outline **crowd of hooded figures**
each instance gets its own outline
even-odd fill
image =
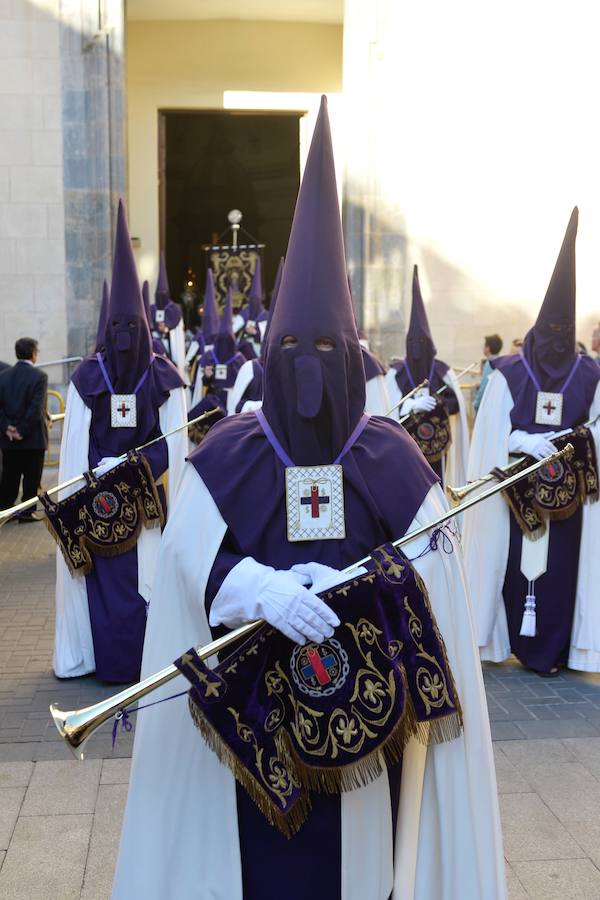
[[[64,552],[57,552],[55,674],[66,679],[94,672],[105,682],[132,683],[180,659],[182,675],[152,697],[164,701],[138,714],[131,777],[113,889],[113,900],[282,900],[322,896],[334,900],[496,900],[507,897],[496,786],[480,659],[500,663],[512,655],[543,677],[564,668],[600,672],[600,608],[592,593],[600,581],[598,471],[600,365],[575,350],[575,244],[578,214],[574,209],[538,316],[517,353],[491,359],[470,443],[465,401],[454,369],[438,357],[415,266],[405,352],[385,370],[357,325],[347,274],[327,110],[323,99],[299,193],[287,249],[266,310],[259,259],[245,305],[234,311],[232,288],[220,302],[211,270],[207,272],[202,324],[185,346],[181,307],[171,299],[163,258],[154,305],[138,280],[123,204],[119,205],[111,285],[105,286],[96,347],[74,372],[67,396],[59,481],[90,471],[98,517],[110,521],[117,472],[126,452],[168,433],[143,453],[163,525],[142,528],[122,553],[95,555],[83,575],[74,577]],[[518,460],[545,460],[575,428],[575,458],[546,467],[529,490],[479,503],[450,524],[395,551],[390,543],[434,520],[447,509],[444,486],[466,484]],[[266,622],[256,641],[206,667],[187,650],[257,618]],[[382,597],[396,597],[399,626],[373,625],[365,596]],[[263,654],[251,692],[242,675],[252,655]],[[362,639],[372,642],[357,672],[352,656]],[[346,568],[367,557],[371,560],[349,582]],[[377,653],[386,659],[390,678],[377,676]],[[394,703],[393,727],[382,712],[387,697]],[[211,411],[198,432],[184,425]],[[282,697],[263,722],[256,712]],[[329,728],[317,754],[317,734],[326,720]]]

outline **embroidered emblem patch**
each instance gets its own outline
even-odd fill
[[[93,509],[97,516],[103,519],[109,519],[113,517],[118,510],[119,504],[117,497],[112,492],[106,491],[102,491],[93,498],[92,505]]]
[[[420,440],[427,441],[431,441],[435,434],[435,430],[433,426],[430,422],[425,421],[419,424],[416,429],[417,435]]]
[[[136,394],[111,394],[111,425],[113,428],[126,427],[136,427],[137,421]]]
[[[556,460],[556,461],[541,468],[538,473],[539,480],[549,484],[554,484],[562,479],[566,469],[560,460]]]
[[[215,380],[227,380],[227,364],[217,364],[215,367]]]
[[[563,395],[558,393],[538,391],[537,395],[535,423],[541,425],[560,425],[562,421]]]
[[[343,470],[341,465],[330,465],[311,467],[287,467],[285,471],[286,488],[287,536],[290,542],[308,541],[318,539],[343,539],[346,535],[345,526],[343,484]]]
[[[165,311],[156,309],[155,312],[155,322],[160,323],[164,322],[165,318]]]
[[[290,663],[290,668],[294,681],[301,692],[312,697],[326,697],[332,695],[344,685],[348,676],[350,667],[347,654],[338,641],[330,639],[318,644],[310,643],[302,647],[298,646],[293,651]]]

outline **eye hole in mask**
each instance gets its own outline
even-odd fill
[[[314,344],[315,348],[320,351],[330,351],[335,349],[336,345],[334,340],[328,337],[320,337],[314,340]]]
[[[294,347],[299,343],[296,337],[292,335],[284,335],[281,340],[281,346],[285,348],[289,348]]]

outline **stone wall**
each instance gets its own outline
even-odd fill
[[[0,359],[14,360],[14,339],[25,335],[39,338],[42,357],[55,358],[64,355],[67,349],[65,322],[65,265],[61,105],[59,0],[32,3],[21,0],[0,0]]]

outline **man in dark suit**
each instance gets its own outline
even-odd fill
[[[7,509],[15,504],[23,480],[22,499],[26,500],[36,496],[40,485],[46,449],[48,445],[48,430],[46,406],[47,386],[47,374],[34,366],[38,352],[38,342],[31,338],[20,338],[15,345],[17,364],[0,374],[0,445],[3,457],[3,470],[0,485],[0,509]],[[36,521],[42,516],[31,509],[20,516],[19,521]]]

